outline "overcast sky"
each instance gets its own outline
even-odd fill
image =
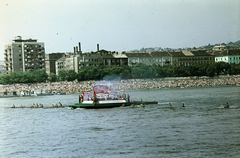
[[[32,38],[45,43],[45,49],[46,53],[63,52],[73,52],[73,47],[78,45],[81,41],[82,52],[96,51],[98,42],[100,45],[100,49],[119,52],[150,47],[175,48],[194,47],[210,44],[234,42],[240,39],[240,0],[143,0],[0,0],[0,49],[2,53],[0,53],[0,60],[3,60],[4,48],[4,44],[11,42],[16,36],[20,35],[24,39]]]

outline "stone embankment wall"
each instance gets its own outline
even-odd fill
[[[10,93],[16,92],[18,95],[24,92],[30,92],[43,90],[51,92],[66,92],[67,94],[78,93],[82,93],[82,91],[88,92],[92,91],[92,86],[95,84],[106,84],[110,85],[118,90],[142,90],[159,89],[182,88],[189,88],[206,87],[229,86],[240,86],[240,75],[235,75],[233,76],[220,76],[212,78],[206,77],[178,77],[155,79],[133,79],[117,81],[95,81],[73,82],[58,82],[50,83],[28,84],[3,85],[0,85],[0,95],[4,95],[4,91]]]

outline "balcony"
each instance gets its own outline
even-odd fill
[[[38,55],[38,58],[41,59],[44,57],[42,55]]]
[[[29,69],[33,69],[33,65],[26,65],[25,67]]]
[[[39,68],[44,68],[44,65],[39,65]]]

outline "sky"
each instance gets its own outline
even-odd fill
[[[83,52],[97,51],[97,44],[99,44],[101,49],[119,52],[151,47],[174,48],[196,47],[211,44],[234,42],[240,40],[240,0],[145,0],[0,0],[0,51],[0,60],[4,59],[4,45],[11,42],[17,36],[22,36],[22,39],[36,39],[40,42],[45,42],[45,53],[68,52],[73,52],[73,47],[78,46],[78,42],[81,42],[81,47]]]

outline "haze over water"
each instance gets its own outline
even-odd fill
[[[240,106],[239,102],[240,94],[240,87],[220,87],[214,88],[175,89],[163,90],[133,91],[126,91],[126,93],[131,95],[131,100],[158,101],[160,104],[148,105],[144,108],[121,108],[99,109],[77,109],[73,110],[68,108],[42,109],[11,109],[12,104],[19,105],[29,106],[33,103],[42,103],[46,106],[60,102],[64,105],[75,104],[78,100],[78,94],[61,96],[30,97],[8,98],[1,98],[0,107],[0,157],[215,157],[238,157],[240,154]],[[220,108],[220,106],[226,104],[227,101],[230,105],[229,109]],[[166,108],[170,101],[174,108]],[[178,108],[184,103],[187,108]]]

